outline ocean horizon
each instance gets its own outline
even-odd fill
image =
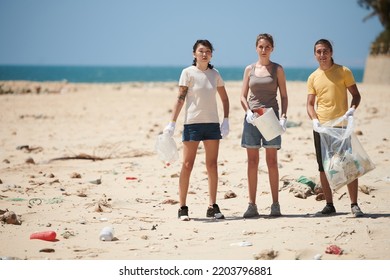
[[[174,82],[178,81],[181,71],[188,66],[44,66],[22,65],[0,65],[0,81],[19,80],[36,81],[40,82],[51,81],[65,81],[75,83],[112,83],[135,82]],[[300,67],[284,67],[287,81],[306,81],[308,77],[316,68]],[[225,81],[241,81],[242,79],[245,66],[241,67],[219,67],[215,66]],[[362,82],[364,72],[364,68],[350,68],[354,75],[356,82]]]

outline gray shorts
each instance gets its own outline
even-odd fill
[[[265,140],[265,139],[260,132],[257,127],[253,125],[248,123],[244,117],[243,128],[243,130],[241,142],[241,146],[245,148],[251,148],[258,149],[262,147],[267,148],[275,148],[279,150],[281,147],[281,137],[280,135],[269,141]]]

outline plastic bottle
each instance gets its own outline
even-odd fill
[[[112,241],[114,237],[114,229],[111,227],[104,227],[101,231],[99,237],[100,240],[103,241]]]
[[[33,233],[30,235],[30,239],[38,239],[48,241],[52,241],[56,240],[56,232],[52,231],[42,231],[44,232],[39,232]]]

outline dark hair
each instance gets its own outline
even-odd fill
[[[331,52],[333,55],[333,48],[332,44],[329,40],[325,39],[319,39],[314,45],[314,54],[316,51],[316,46],[320,44],[325,45]],[[333,64],[334,62],[333,57],[331,58],[332,62]]]
[[[210,41],[203,39],[201,39],[196,41],[193,47],[193,53],[195,53],[199,45],[203,45],[210,49],[212,53],[214,50],[213,46]],[[196,66],[196,58],[194,58],[193,61],[192,65],[195,66]],[[213,69],[214,66],[209,63],[208,64],[208,68]]]
[[[259,34],[256,39],[256,48],[258,44],[258,43],[261,39],[265,39],[265,40],[269,41],[269,42],[273,48],[274,46],[274,41],[272,35],[271,35],[267,33],[261,33],[263,34]]]

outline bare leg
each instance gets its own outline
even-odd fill
[[[218,184],[218,162],[219,140],[205,140],[207,141],[203,141],[205,149],[206,159],[206,167],[208,176],[209,196],[209,205],[213,205],[216,201]]]
[[[351,204],[357,204],[358,194],[358,179],[356,179],[347,185],[351,202]]]
[[[186,206],[186,200],[188,192],[189,186],[190,177],[194,164],[198,147],[200,142],[198,140],[197,142],[193,141],[184,141],[183,144],[183,162],[180,174],[179,183],[179,198],[180,206]]]
[[[248,181],[249,203],[254,204],[256,204],[257,184],[258,180],[258,176],[259,154],[259,150],[257,149],[248,149],[247,147],[247,155],[248,161],[247,166],[248,164],[247,171]]]
[[[266,151],[266,161],[268,169],[269,175],[269,179],[272,197],[272,202],[274,203],[278,202],[279,190],[279,177],[278,166],[277,153],[277,149],[271,148],[267,148]]]
[[[323,192],[327,203],[333,203],[333,196],[332,191],[329,184],[328,180],[327,180],[325,172],[320,172],[320,179]]]

